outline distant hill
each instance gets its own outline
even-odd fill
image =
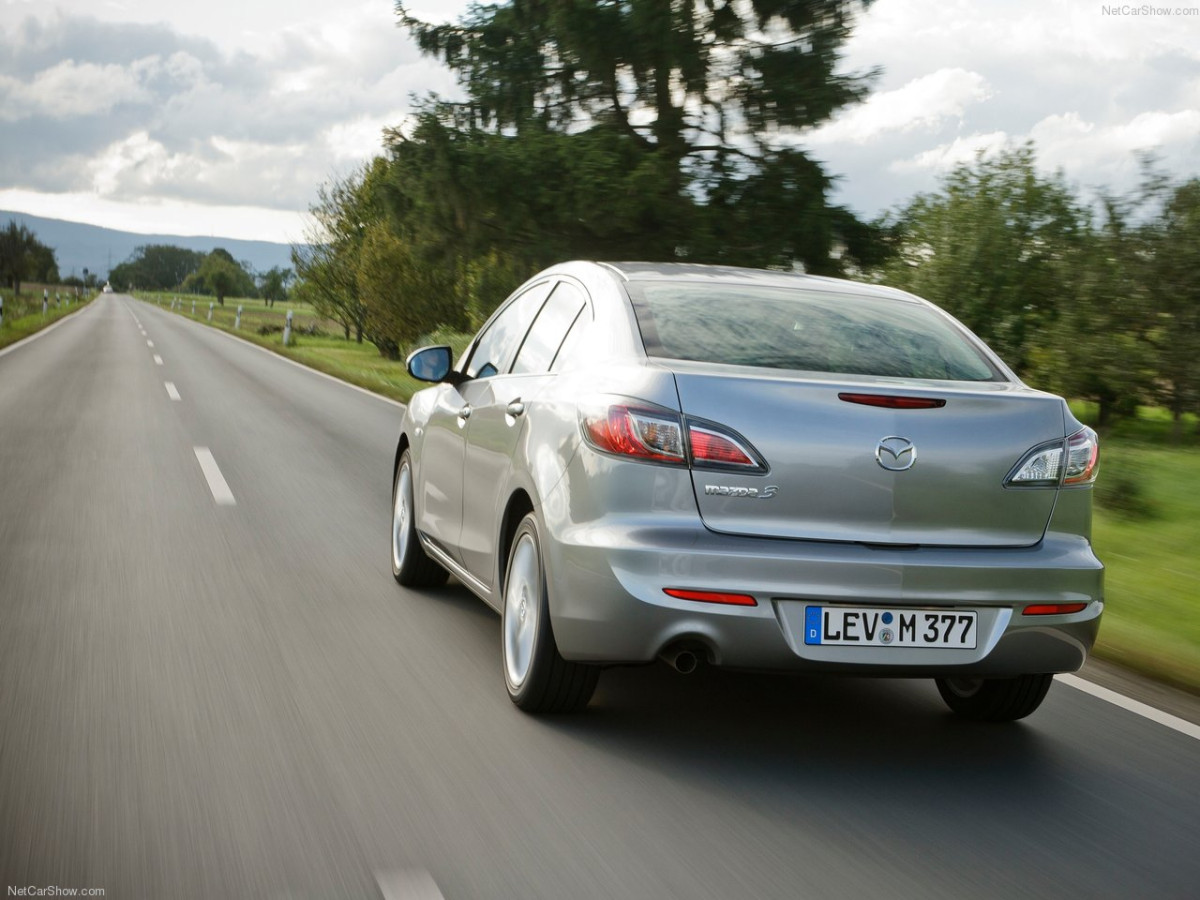
[[[33,231],[40,242],[54,249],[61,277],[82,276],[85,268],[106,280],[110,268],[126,261],[139,246],[155,244],[169,245],[207,253],[217,247],[225,248],[237,261],[248,263],[255,272],[265,272],[275,266],[290,268],[290,245],[264,241],[239,240],[234,238],[138,234],[78,223],[0,210],[0,228],[6,227],[10,219]]]

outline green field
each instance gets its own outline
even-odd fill
[[[1097,552],[1106,566],[1107,606],[1096,654],[1200,694],[1200,440],[1194,415],[1185,418],[1183,438],[1172,445],[1172,423],[1161,409],[1141,409],[1136,419],[1125,421],[1102,440],[1102,460],[1093,537]],[[408,376],[402,362],[385,360],[371,343],[345,342],[337,325],[320,319],[310,307],[286,303],[267,310],[260,301],[242,301],[244,308],[240,336],[310,366],[396,400],[405,401],[422,385]],[[295,346],[283,348],[281,333],[258,334],[260,328],[281,328],[288,307],[294,309]],[[224,308],[216,307],[212,324],[232,333],[238,300],[227,300]],[[451,342],[461,351],[467,336],[435,336],[429,342]],[[197,299],[195,319],[206,322],[209,299]],[[1095,413],[1085,404],[1074,404],[1076,415],[1089,422]],[[149,302],[169,305],[170,295],[139,295]],[[181,314],[191,318],[191,298],[186,299]],[[315,326],[317,335],[303,333]]]

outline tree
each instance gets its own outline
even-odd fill
[[[386,161],[377,157],[373,162],[344,178],[335,180],[319,188],[317,202],[310,207],[311,222],[306,229],[306,243],[292,246],[291,256],[303,297],[313,304],[319,314],[342,324],[347,341],[353,331],[357,342],[363,342],[366,310],[359,296],[359,255],[366,232],[372,223],[381,221],[386,215],[378,190],[379,185],[386,176]]]
[[[278,267],[272,267],[268,272],[261,276],[259,288],[259,294],[264,300],[265,305],[273,307],[276,302],[287,298],[287,283],[292,279],[292,271],[286,268]]]
[[[689,258],[786,266],[798,261],[814,272],[839,269],[830,252],[839,241],[853,258],[863,247],[864,226],[827,203],[828,176],[795,146],[802,130],[819,124],[866,93],[868,78],[835,72],[852,11],[866,4],[850,0],[712,0],[702,3],[661,0],[514,0],[496,5],[474,5],[458,25],[426,25],[397,4],[399,19],[425,52],[443,60],[456,72],[468,98],[460,104],[428,103],[411,137],[393,133],[393,149],[406,182],[417,180],[413,210],[439,225],[444,243],[467,243],[472,255],[495,248],[521,253],[511,234],[479,248],[478,239],[490,223],[513,222],[517,237],[532,232],[562,248],[554,256],[626,256],[629,246],[642,258]],[[421,202],[436,195],[434,185],[446,189],[436,203]]]
[[[990,156],[978,155],[973,164],[958,165],[943,181],[940,191],[919,195],[889,221],[894,255],[878,274],[882,281],[929,299],[950,312],[991,345],[1018,372],[1028,369],[1030,353],[1044,329],[1055,321],[1060,300],[1073,289],[1075,256],[1086,240],[1088,216],[1059,175],[1044,177],[1037,172],[1034,147],[1029,144]]]
[[[215,248],[212,252],[205,256],[198,269],[184,280],[184,289],[215,295],[218,304],[223,306],[225,297],[230,296],[253,297],[256,292],[253,281],[240,264],[236,262],[228,252],[221,248]]]
[[[1137,403],[1151,393],[1155,375],[1155,350],[1149,339],[1154,320],[1142,234],[1132,223],[1136,205],[1125,198],[1103,196],[1099,223],[1089,228],[1084,238],[1068,257],[1068,279],[1058,296],[1054,319],[1033,336],[1029,376],[1038,383],[1069,397],[1093,401],[1098,405],[1098,428],[1105,430],[1119,417],[1136,414]]]
[[[189,276],[198,270],[205,257],[203,253],[171,245],[147,245],[136,248],[128,260],[114,267],[110,273],[109,279],[115,285],[122,287],[134,285],[147,290],[170,290],[179,288]]]
[[[1182,434],[1183,415],[1190,411],[1200,412],[1200,369],[1196,366],[1200,355],[1200,281],[1196,278],[1200,268],[1200,178],[1193,178],[1181,184],[1171,185],[1161,179],[1149,185],[1149,195],[1162,201],[1161,213],[1144,228],[1153,261],[1153,273],[1148,282],[1155,313],[1154,345],[1158,356],[1159,397],[1173,415],[1176,439]]]
[[[9,225],[0,233],[0,281],[11,285],[15,295],[19,295],[22,281],[29,280],[57,283],[59,276],[54,250],[41,243],[34,232],[10,219]]]
[[[396,236],[382,220],[368,226],[359,255],[358,292],[366,312],[366,326],[382,355],[398,359],[400,351],[436,325],[442,324],[457,328],[463,327],[465,320],[455,287],[457,273],[444,267],[424,265],[415,255],[412,245]]]

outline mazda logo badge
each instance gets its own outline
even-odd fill
[[[897,436],[889,436],[880,440],[875,449],[875,459],[882,468],[891,471],[905,471],[913,467],[916,460],[916,448],[910,440]]]

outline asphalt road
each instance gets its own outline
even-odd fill
[[[106,295],[44,337],[0,357],[0,890],[101,888],[107,898],[572,898],[1195,898],[1200,884],[1200,742],[1060,683],[1034,717],[1013,726],[983,727],[952,719],[928,682],[785,678],[715,672],[682,677],[662,666],[608,671],[586,715],[536,721],[510,706],[500,675],[498,618],[459,586],[415,594],[396,587],[387,564],[391,461],[401,410],[194,323],[124,297]],[[211,486],[196,448],[207,448],[229,492]]]

